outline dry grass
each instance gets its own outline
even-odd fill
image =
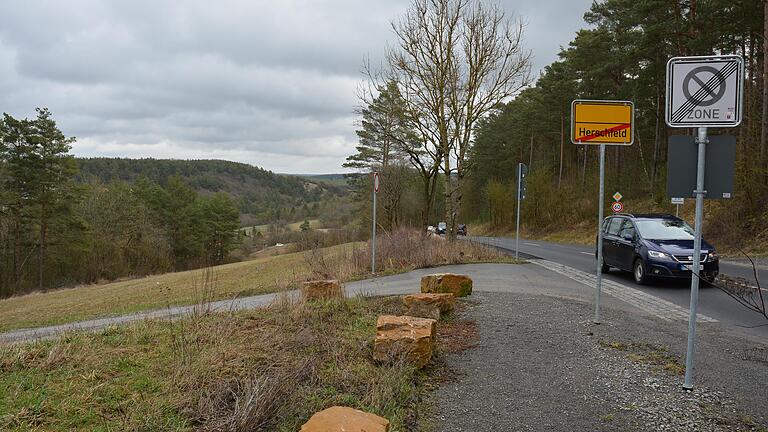
[[[335,278],[345,282],[370,276],[370,249],[365,243],[348,243],[341,245],[217,266],[213,268],[216,280],[209,289],[201,289],[206,283],[206,269],[201,269],[55,291],[25,295],[0,301],[0,331],[57,324],[181,305],[200,304],[204,302],[276,292],[283,288],[296,288],[301,281],[322,278]],[[512,262],[510,258],[486,247],[461,241],[451,242],[435,237],[425,238],[415,231],[402,230],[391,234],[381,235],[377,243],[377,273],[390,274],[438,265],[477,262]]]
[[[626,343],[615,341],[598,341],[599,345],[605,348],[611,348],[625,353],[628,359],[638,363],[642,363],[650,365],[656,369],[660,369],[675,375],[684,375],[685,369],[678,356],[670,352],[669,348],[646,343],[631,342]]]
[[[334,405],[348,405],[381,415],[393,421],[393,430],[405,430],[416,408],[421,373],[404,364],[380,365],[373,363],[371,342],[375,333],[375,322],[379,314],[399,313],[402,307],[399,297],[384,298],[358,298],[342,301],[307,304],[282,301],[267,309],[229,314],[200,314],[176,322],[150,321],[108,329],[96,334],[72,334],[56,340],[0,348],[0,426],[0,430],[184,430],[223,431],[295,431],[316,411]]]
[[[115,315],[179,305],[196,304],[200,299],[200,286],[203,282],[205,269],[199,269],[148,277],[32,294],[0,300],[0,332],[18,328],[41,326],[75,321],[109,315]],[[308,277],[308,268],[301,254],[288,254],[216,266],[215,271],[217,279],[215,291],[209,294],[209,301],[274,292],[278,286],[294,286]],[[334,247],[341,250],[351,245]]]
[[[377,240],[376,269],[377,274],[389,274],[412,270],[418,268],[427,268],[443,265],[488,262],[515,262],[513,259],[493,249],[473,243],[462,241],[451,242],[439,236],[425,236],[416,230],[399,230],[379,236]],[[358,244],[353,247],[342,249],[311,250],[305,253],[307,263],[314,277],[350,280],[363,275],[367,276],[371,270],[371,253],[370,244]]]

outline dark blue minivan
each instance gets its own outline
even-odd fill
[[[603,234],[603,256],[602,271],[606,272],[613,268],[632,272],[637,283],[644,284],[652,277],[673,278],[691,278],[690,268],[693,262],[694,231],[686,222],[675,216],[664,214],[620,214],[605,218],[602,226]],[[700,260],[702,268],[701,273],[702,278],[711,282],[719,274],[719,258],[713,246],[702,239]]]

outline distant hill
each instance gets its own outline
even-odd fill
[[[87,182],[99,181],[105,183],[116,181],[132,182],[143,176],[151,180],[162,184],[171,176],[178,175],[200,193],[226,192],[237,200],[241,214],[241,221],[246,225],[267,223],[276,217],[288,219],[311,216],[312,209],[317,209],[317,204],[328,197],[345,194],[345,188],[331,182],[299,176],[282,175],[247,164],[221,160],[188,160],[105,158],[78,158],[79,172],[78,176],[80,181]]]
[[[314,182],[318,182],[334,186],[347,188],[349,185],[347,177],[343,174],[287,174],[290,176],[300,177]]]

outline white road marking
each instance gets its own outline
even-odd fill
[[[581,251],[578,253],[580,253],[592,256],[593,255],[595,254],[591,252],[585,252]]]
[[[689,309],[677,305],[673,303],[611,280],[603,279],[602,286],[603,292],[664,320],[688,322]],[[587,286],[593,288],[596,282],[596,276],[565,265],[545,260],[530,260],[529,262],[560,274]],[[717,320],[702,314],[697,314],[697,322],[717,322]]]
[[[541,246],[537,244],[524,242],[523,244],[533,246],[539,247]]]

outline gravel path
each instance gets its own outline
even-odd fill
[[[576,300],[517,293],[477,293],[472,295],[466,318],[477,321],[480,334],[478,347],[443,358],[458,375],[455,381],[441,385],[435,393],[437,431],[594,431],[598,430],[679,431],[761,430],[759,426],[768,427],[768,362],[742,360],[746,349],[754,348],[755,344],[723,333],[716,327],[700,329],[697,356],[696,390],[691,393],[682,390],[683,377],[662,367],[675,357],[682,363],[685,346],[685,326],[672,324],[650,317],[607,308],[603,325],[595,326],[587,321],[591,314],[591,305]],[[654,366],[658,356],[664,359]]]

